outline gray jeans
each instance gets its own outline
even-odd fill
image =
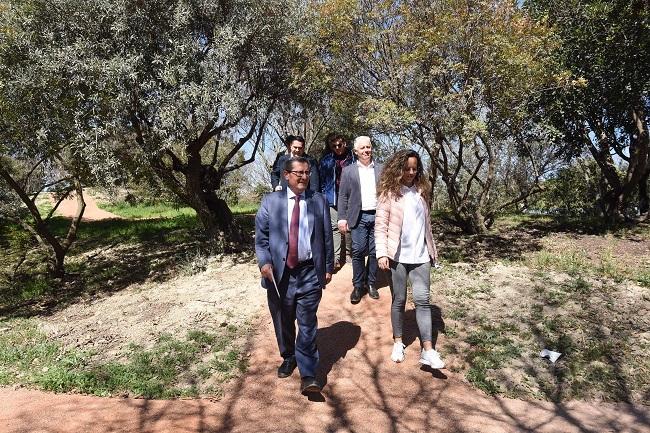
[[[392,276],[392,284],[391,289],[392,295],[391,320],[394,337],[402,337],[403,327],[403,319],[407,295],[406,294],[407,278],[410,280],[413,293],[413,298],[415,305],[417,323],[420,334],[421,341],[432,341],[432,321],[430,299],[429,293],[430,289],[430,273],[431,265],[429,262],[420,264],[404,264],[390,260],[390,265]]]

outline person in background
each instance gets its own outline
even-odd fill
[[[407,291],[407,278],[411,282],[417,322],[422,346],[420,363],[436,369],[445,368],[438,352],[433,348],[432,319],[430,300],[430,275],[431,265],[437,261],[437,250],[433,240],[428,201],[431,185],[424,171],[422,162],[418,153],[412,150],[402,150],[394,154],[386,164],[381,176],[378,191],[378,199],[375,223],[375,241],[379,268],[383,270],[391,269],[392,290],[391,320],[393,335],[393,346],[391,358],[394,362],[402,362],[405,357],[405,347],[402,341],[403,320]]]
[[[319,162],[320,185],[321,191],[326,197],[329,205],[332,229],[334,238],[334,247],[335,269],[338,269],[346,262],[344,253],[351,254],[351,249],[350,235],[346,236],[342,233],[338,231],[338,216],[337,203],[339,192],[342,170],[354,161],[353,154],[347,146],[345,138],[342,134],[332,133],[326,137],[326,147],[323,155]],[[342,245],[346,246],[345,251],[343,251]]]
[[[343,169],[340,184],[338,206],[338,227],[341,233],[345,234],[350,232],[352,245],[353,289],[350,296],[351,303],[355,304],[359,302],[364,292],[364,286],[367,286],[369,296],[373,299],[378,299],[379,295],[376,285],[377,263],[375,252],[374,230],[376,203],[376,188],[381,172],[382,166],[374,162],[372,156],[372,144],[370,138],[366,136],[360,136],[355,139],[354,150],[357,161]]]
[[[297,366],[301,376],[301,393],[306,394],[319,392],[322,386],[315,378],[320,356],[316,346],[317,325],[317,311],[325,285],[330,282],[333,269],[334,253],[328,206],[325,197],[320,193],[307,190],[310,175],[309,162],[303,157],[294,157],[285,162],[283,175],[288,185],[286,189],[265,195],[255,218],[255,249],[262,278],[262,287],[267,288],[267,298],[282,362],[277,371],[278,378],[288,378]],[[298,332],[296,336],[296,321],[298,325]]]
[[[291,157],[302,157],[308,160],[310,172],[309,184],[308,189],[315,192],[320,192],[320,179],[317,161],[313,158],[305,153],[305,139],[300,136],[289,135],[285,140],[287,148],[287,152],[283,154],[278,154],[272,168],[271,175],[271,182],[273,191],[278,191],[287,188],[287,180],[282,176],[284,165]]]

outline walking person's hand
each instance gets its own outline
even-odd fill
[[[389,268],[389,261],[388,257],[384,256],[384,257],[379,258],[377,264],[378,262],[378,267],[383,270],[388,270]]]
[[[338,228],[340,232],[344,234],[349,231],[349,228],[347,222],[348,221],[342,220],[338,222]]]
[[[269,280],[273,280],[273,268],[271,264],[267,262],[260,270],[261,276]]]

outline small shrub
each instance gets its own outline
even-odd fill
[[[180,261],[178,266],[180,274],[186,276],[190,276],[198,274],[204,272],[207,268],[209,255],[201,250],[202,249],[198,249],[193,252],[186,252],[182,259]]]

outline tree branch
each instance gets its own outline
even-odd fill
[[[31,199],[33,203],[34,202],[40,193],[46,188],[48,188],[62,182],[71,180],[72,179],[71,175],[70,177],[63,178],[53,182],[46,184],[43,185],[38,191],[34,193]]]
[[[52,208],[44,219],[46,221],[50,219],[56,210],[62,202],[62,201],[68,197],[70,193],[74,188],[69,188],[63,193],[53,208]]]

